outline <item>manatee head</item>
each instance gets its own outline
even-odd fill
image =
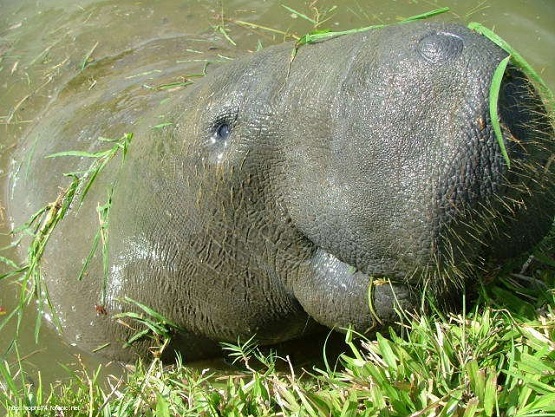
[[[311,315],[328,326],[358,323],[361,330],[368,321],[368,284],[371,279],[386,277],[419,293],[427,288],[449,304],[449,294],[460,294],[462,288],[487,261],[507,259],[529,249],[549,230],[554,214],[553,162],[554,152],[552,124],[538,95],[522,72],[510,65],[503,78],[498,105],[504,145],[508,152],[510,168],[502,155],[490,120],[489,99],[493,73],[506,54],[484,37],[456,25],[420,23],[392,27],[349,38],[341,38],[304,50],[306,60],[321,62],[315,67],[294,63],[284,98],[285,117],[280,120],[285,126],[285,200],[292,223],[313,246],[314,281],[307,285],[302,279],[294,284],[296,297]]]
[[[246,255],[250,264],[254,258],[266,280],[279,282],[313,319],[332,328],[354,325],[364,331],[379,321],[395,320],[394,309],[411,306],[416,294],[428,289],[442,300],[460,292],[466,282],[490,260],[502,260],[530,249],[547,232],[554,216],[553,181],[553,129],[545,109],[532,85],[518,69],[510,66],[503,77],[498,106],[504,146],[509,154],[510,168],[502,154],[490,120],[490,89],[494,71],[507,54],[487,39],[461,26],[441,23],[420,23],[399,25],[301,47],[292,60],[290,46],[273,48],[221,70],[195,94],[202,110],[183,124],[181,136],[195,130],[195,141],[183,145],[195,148],[196,161],[188,166],[201,167],[203,181],[195,193],[202,224],[216,225],[242,241],[230,244]],[[216,188],[220,207],[214,207],[214,184]]]

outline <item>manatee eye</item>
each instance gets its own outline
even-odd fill
[[[231,133],[231,127],[228,123],[222,122],[216,126],[216,128],[215,132],[217,140],[224,141],[228,139]]]

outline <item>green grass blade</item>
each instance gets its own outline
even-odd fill
[[[157,320],[171,325],[176,327],[178,326],[166,318],[158,312],[147,306],[141,303],[126,296],[123,300],[128,303],[137,306],[147,314]]]
[[[436,9],[431,11],[416,15],[412,16],[401,21],[400,23],[410,22],[418,20],[426,19],[449,11],[451,9],[448,7],[441,7],[443,8]]]
[[[14,270],[18,270],[20,268],[13,260],[6,257],[0,255],[0,263],[3,263]],[[4,275],[0,275],[0,280],[4,278],[10,274],[2,274]]]
[[[152,127],[154,129],[163,129],[161,128],[168,127],[174,125],[174,123],[172,122],[165,122],[158,124]]]
[[[4,360],[0,362],[0,376],[2,377],[2,381],[6,384],[6,386],[10,391],[14,393],[18,392],[18,389],[16,384],[11,374],[9,365],[7,361],[5,360]]]
[[[509,55],[500,62],[493,75],[489,93],[489,108],[491,123],[502,155],[509,169],[510,169],[510,160],[505,145],[499,120],[498,109],[498,101],[502,80],[507,66],[511,57]]]
[[[238,25],[255,29],[258,29],[281,35],[285,37],[290,36],[296,39],[296,36],[293,35],[285,31],[261,25],[246,21],[238,20],[234,21],[234,23]]]
[[[528,77],[534,81],[544,96],[551,111],[553,111],[553,107],[555,102],[553,93],[542,78],[522,56],[507,42],[491,30],[476,22],[470,22],[467,27],[486,37],[505,51],[510,54],[512,62],[525,73]]]
[[[382,28],[389,25],[377,24],[364,27],[351,29],[343,31],[333,31],[325,29],[323,30],[316,30],[304,35],[297,41],[296,48],[306,44],[314,43],[328,39],[350,34],[359,33]],[[397,23],[398,24],[402,24],[431,17],[449,11],[448,6],[421,14],[409,17]]]
[[[397,367],[397,358],[392,349],[389,341],[383,337],[380,333],[376,334],[377,341],[379,348],[384,360],[387,365],[391,370],[395,370]]]
[[[168,402],[160,393],[157,394],[156,407],[156,417],[170,417],[169,403]]]
[[[91,49],[83,58],[81,63],[80,68],[81,71],[85,69],[92,61],[91,56],[92,58],[92,55],[99,44],[98,40]]]
[[[87,256],[84,260],[83,265],[77,278],[78,281],[81,281],[85,275],[96,252],[98,248],[98,245],[100,241],[100,231],[97,231],[97,232],[94,237],[92,242],[91,247]]]
[[[110,154],[110,150],[106,150],[108,151],[104,151],[93,153],[85,151],[65,151],[52,154],[46,156],[46,158],[51,158],[71,156],[79,157],[92,158],[100,158],[106,156]]]

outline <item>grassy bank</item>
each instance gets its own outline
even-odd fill
[[[512,275],[483,289],[478,302],[470,313],[447,316],[435,315],[413,318],[400,329],[357,344],[347,335],[346,352],[336,361],[319,368],[299,370],[289,360],[274,354],[264,354],[249,344],[227,348],[231,359],[235,359],[237,371],[224,374],[206,370],[191,370],[180,361],[166,366],[156,357],[149,363],[140,362],[124,377],[99,378],[100,369],[87,369],[83,366],[66,381],[44,386],[36,374],[31,384],[19,364],[0,363],[3,385],[0,389],[0,403],[9,416],[175,416],[336,416],[373,415],[410,416],[452,415],[456,416],[493,415],[518,416],[555,415],[555,292],[555,278],[552,271],[536,270],[532,276]]]

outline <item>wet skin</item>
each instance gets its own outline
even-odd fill
[[[341,329],[350,326],[361,332],[371,332],[398,321],[397,310],[410,312],[427,292],[449,305],[488,263],[509,258],[529,249],[548,231],[555,211],[553,193],[553,130],[539,98],[520,72],[510,66],[500,91],[499,112],[511,164],[510,170],[502,156],[489,119],[489,89],[495,68],[507,54],[483,37],[459,25],[421,22],[399,25],[302,46],[292,60],[292,44],[277,45],[220,67],[163,103],[125,80],[100,73],[104,67],[92,68],[99,83],[92,92],[79,86],[82,75],[73,80],[24,138],[11,175],[11,214],[19,224],[59,194],[59,187],[68,184],[62,173],[84,169],[91,161],[85,158],[43,158],[55,152],[76,149],[93,151],[107,146],[96,139],[132,131],[134,136],[125,164],[112,163],[99,177],[79,211],[75,206],[56,230],[44,258],[45,279],[66,340],[88,350],[110,343],[99,353],[125,361],[148,353],[149,341],[139,342],[129,349],[121,346],[134,331],[114,320],[113,315],[134,308],[122,300],[127,296],[159,312],[179,327],[171,346],[191,359],[217,354],[219,341],[245,340],[255,334],[261,344],[271,344],[300,337],[323,328]],[[109,221],[109,273],[105,282],[99,253],[82,281],[76,280],[99,224],[96,207],[106,201],[106,187],[114,186]],[[123,68],[131,60],[124,55],[113,58],[110,65]],[[153,129],[155,119],[163,113],[167,126]]]

